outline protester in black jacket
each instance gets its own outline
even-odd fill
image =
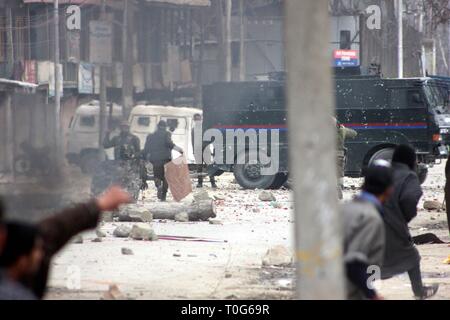
[[[183,154],[183,149],[175,145],[172,140],[171,134],[167,129],[167,123],[162,120],[158,123],[157,130],[152,134],[148,135],[146,141],[144,149],[144,158],[152,163],[155,185],[157,189],[157,196],[161,201],[165,201],[168,188],[168,185],[165,176],[164,165],[172,160],[171,154],[173,149]]]
[[[416,171],[417,163],[415,150],[411,147],[406,145],[399,145],[394,152],[392,162],[394,182],[394,191],[390,198],[384,205],[384,218],[386,233],[386,247],[383,266],[381,270],[382,276],[385,279],[401,273],[408,272],[415,297],[419,299],[425,299],[434,295],[437,291],[439,285],[425,286],[422,283],[420,267],[420,255],[414,244],[407,224],[417,215],[417,205],[423,193],[420,184]]]

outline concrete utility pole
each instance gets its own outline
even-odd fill
[[[103,63],[100,67],[100,105],[99,120],[100,118],[99,125],[99,151],[98,155],[99,157],[99,161],[103,161],[105,157],[104,149],[103,146],[103,142],[105,133],[106,125],[106,103],[107,98],[106,77],[106,67]],[[102,0],[101,15],[101,20],[106,22],[106,5],[105,0]]]
[[[328,0],[303,1],[287,0],[285,4],[285,41],[287,49],[287,69],[288,81],[287,86],[289,138],[290,149],[289,162],[294,184],[295,238],[297,265],[297,299],[345,299],[345,279],[343,269],[341,228],[338,214],[336,158],[336,131],[332,119],[334,112],[334,100],[332,94],[331,58],[329,54],[329,33]]]
[[[130,0],[124,0],[123,24],[122,47],[123,59],[123,69],[122,86],[123,104],[123,108],[124,120],[128,119],[129,114],[133,105],[133,61],[133,43],[132,36],[130,33],[130,26],[132,22],[130,18],[133,12],[130,6]]]
[[[239,69],[239,79],[240,81],[244,81],[246,76],[245,61],[245,39],[246,29],[244,15],[244,1],[246,0],[240,0],[239,2],[239,6],[240,28],[240,48]]]
[[[397,8],[398,30],[398,78],[403,78],[403,0],[397,0]]]
[[[229,82],[231,79],[231,36],[232,38],[231,29],[231,22],[232,4],[232,0],[225,0],[225,55],[225,81]]]
[[[57,165],[57,168],[61,169],[63,160],[62,159],[62,142],[61,119],[61,94],[60,89],[62,86],[61,84],[62,80],[60,76],[60,49],[59,26],[59,0],[54,0],[54,35],[55,39],[54,54],[54,68],[55,90],[55,153]]]

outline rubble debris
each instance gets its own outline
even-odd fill
[[[193,195],[195,203],[196,202],[207,201],[212,200],[212,199],[209,195],[207,191],[203,190],[202,190],[198,192],[197,192]]]
[[[226,198],[224,195],[223,195],[213,195],[214,200],[222,201],[227,199]]]
[[[279,203],[275,201],[273,201],[269,204],[274,208],[278,209],[282,208],[282,204]]]
[[[125,297],[119,289],[117,285],[116,284],[112,284],[108,287],[110,288],[104,293],[103,298],[106,300],[125,300]]]
[[[154,231],[150,226],[146,225],[136,225],[138,224],[134,225],[133,226],[130,233],[130,237],[135,240],[148,240],[153,241],[158,240],[158,238]]]
[[[210,219],[209,222],[209,224],[216,225],[223,225],[222,221],[220,220],[214,219]]]
[[[72,242],[72,243],[77,244],[81,244],[83,243],[83,239],[81,235],[77,235],[73,237]]]
[[[104,222],[113,222],[113,212],[109,211],[107,212],[103,212],[101,215],[101,221]]]
[[[106,233],[103,231],[99,229],[95,229],[97,230],[95,232],[97,237],[100,238],[106,237]]]
[[[216,208],[213,200],[207,200],[205,201],[194,201],[190,203],[183,202],[179,203],[167,202],[147,203],[143,206],[152,213],[154,219],[173,220],[175,219],[175,215],[181,212],[186,212],[189,217],[189,221],[206,221],[210,218],[216,218]]]
[[[91,242],[102,242],[102,238],[98,237],[93,239],[92,238]]]
[[[268,250],[262,261],[263,266],[270,266],[287,267],[292,265],[293,263],[293,257],[291,252],[286,247],[281,245],[278,245]]]
[[[232,274],[228,273],[226,273],[225,276],[225,278],[231,278],[232,276]]]
[[[173,257],[181,257],[181,254],[177,253],[175,253],[174,252]]]
[[[118,218],[120,222],[152,222],[153,218],[152,213],[147,209],[142,207],[138,207],[134,205],[129,205],[131,206],[126,206],[121,208]]]
[[[125,238],[129,237],[131,230],[132,229],[128,226],[124,225],[119,225],[113,232],[113,236],[121,238]]]
[[[121,247],[121,253],[124,255],[134,255],[133,251],[131,249],[123,247],[122,249]]]
[[[442,203],[438,201],[425,201],[423,205],[423,208],[426,210],[441,210],[442,208]]]
[[[258,197],[260,201],[268,202],[272,201],[276,201],[276,199],[272,192],[265,190],[264,190],[260,192]]]
[[[174,217],[174,220],[178,222],[188,222],[189,220],[189,216],[187,212],[179,212],[181,213],[177,213]]]

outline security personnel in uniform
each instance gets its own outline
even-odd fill
[[[356,137],[357,133],[355,130],[345,127],[336,120],[336,118],[333,118],[337,131],[337,158],[338,180],[338,193],[339,199],[343,199],[343,194],[342,194],[344,186],[343,180],[345,171],[346,157],[347,150],[345,147],[345,140]]]
[[[153,167],[154,179],[158,198],[162,201],[166,201],[166,197],[168,186],[165,176],[164,165],[171,161],[172,148],[182,154],[184,153],[183,149],[175,145],[172,140],[171,134],[167,129],[167,123],[161,119],[157,126],[157,130],[152,134],[148,135],[146,141],[144,149],[144,158],[152,163]]]
[[[141,155],[140,150],[140,141],[138,137],[130,133],[130,126],[127,121],[122,121],[120,124],[120,134],[111,138],[110,136],[111,132],[109,130],[106,134],[103,142],[103,146],[105,149],[114,148],[114,156],[115,160],[111,163],[106,162],[104,165],[105,166],[104,173],[110,176],[111,183],[118,183],[130,193],[136,201],[138,197],[140,189],[144,181],[140,159]]]
[[[202,138],[202,151],[200,155],[196,151],[195,141],[195,136],[196,132],[202,135],[202,115],[197,113],[193,117],[194,122],[194,126],[191,131],[191,139],[194,152],[198,178],[197,188],[203,188],[203,163],[205,162],[203,158],[203,154],[204,150],[209,151],[209,150],[210,144],[204,143]],[[214,175],[212,173],[209,177],[211,183],[211,187],[215,190],[217,187]]]
[[[103,146],[105,149],[110,148],[114,148],[114,154],[115,160],[132,160],[138,158],[140,151],[140,142],[138,137],[130,133],[130,127],[127,121],[122,121],[120,124],[120,134],[110,139],[110,132],[106,133],[103,143]]]

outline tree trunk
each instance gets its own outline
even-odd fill
[[[163,219],[174,220],[176,214],[186,212],[189,216],[189,221],[206,221],[210,218],[216,218],[216,212],[214,202],[213,200],[204,200],[199,202],[187,203],[171,203],[165,202],[149,203],[144,205],[145,208],[149,210],[152,214],[154,219]]]

